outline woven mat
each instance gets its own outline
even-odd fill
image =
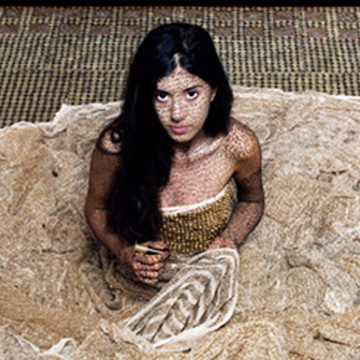
[[[62,103],[75,104],[116,101],[120,99],[128,67],[137,46],[147,32],[158,25],[175,21],[183,21],[201,25],[207,29],[212,36],[231,83],[250,87],[277,88],[287,91],[315,90],[331,94],[359,95],[360,73],[359,69],[360,47],[360,7],[295,7],[291,8],[263,7],[145,7],[0,7],[0,128],[22,120],[31,122],[50,121]]]

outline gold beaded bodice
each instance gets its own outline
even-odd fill
[[[205,251],[216,237],[220,235],[230,218],[231,214],[236,202],[236,185],[233,178],[217,196],[202,203],[186,206],[163,208],[163,223],[158,240],[163,241],[171,247],[172,252],[177,253],[189,253]]]

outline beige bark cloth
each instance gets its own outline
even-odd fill
[[[167,302],[166,293],[156,294],[126,283],[119,275],[118,265],[109,252],[95,240],[84,219],[84,203],[87,187],[91,152],[101,128],[119,113],[119,103],[63,106],[53,122],[40,124],[20,123],[0,131],[0,359],[202,359],[317,359],[360,359],[360,168],[360,98],[328,95],[314,92],[286,93],[279,90],[235,87],[234,116],[252,128],[258,136],[263,150],[263,173],[266,202],[265,214],[259,225],[240,249],[238,269],[236,260],[229,260],[219,274],[215,274],[216,288],[236,274],[222,290],[217,327],[214,313],[208,318],[210,331],[194,341],[184,338],[181,344],[154,346],[155,337],[141,335],[142,324],[152,323],[147,314],[160,314],[162,310],[148,299],[153,295],[161,306]],[[232,250],[225,250],[207,255],[199,261],[217,261],[221,256],[236,259]],[[187,292],[181,290],[178,295],[189,293],[204,298],[211,287],[199,285]],[[178,306],[177,313],[180,317],[189,309]],[[188,285],[197,279],[189,277]]]

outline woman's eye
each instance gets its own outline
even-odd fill
[[[196,98],[198,94],[198,92],[193,90],[189,91],[188,91],[186,95],[188,99],[192,100]]]
[[[157,92],[155,97],[156,99],[157,100],[161,102],[163,102],[167,100],[168,98],[168,94],[167,94],[163,92]]]

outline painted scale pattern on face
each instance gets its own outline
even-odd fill
[[[203,136],[203,126],[207,117],[211,101],[213,100],[216,93],[208,84],[198,76],[192,74],[178,66],[175,68],[171,74],[160,79],[157,84],[157,89],[154,100],[154,106],[160,122],[172,139],[179,143],[190,143]]]

